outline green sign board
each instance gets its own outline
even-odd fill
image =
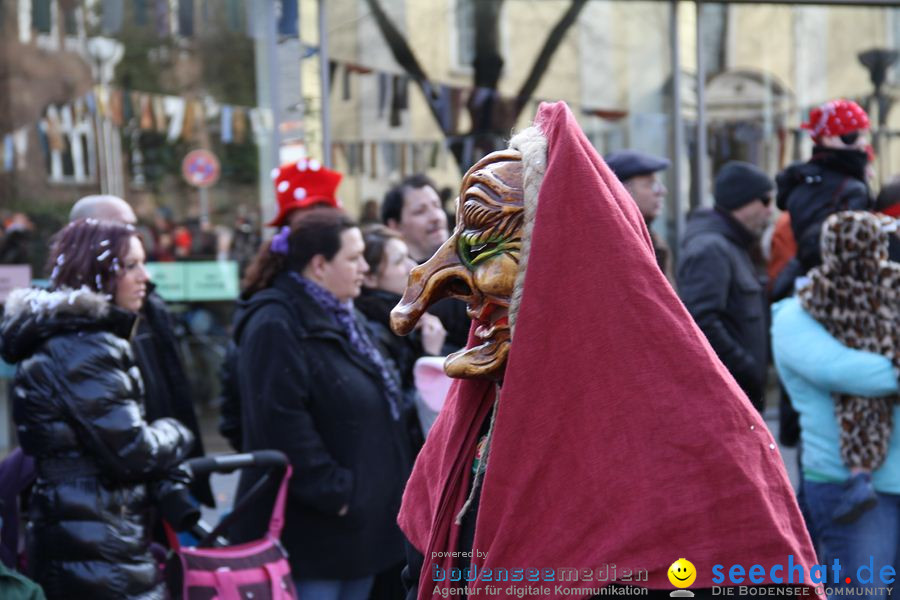
[[[235,300],[239,294],[238,283],[238,266],[236,261],[209,261],[201,262],[184,263],[185,269],[185,275],[186,293],[189,300]]]
[[[239,294],[238,267],[236,261],[197,261],[185,262],[147,263],[152,281],[156,284],[158,293],[167,301],[208,301],[235,300]]]
[[[179,301],[186,300],[186,296],[184,290],[183,264],[174,262],[154,262],[152,263],[147,263],[146,266],[150,274],[151,279],[156,286],[156,290],[164,299],[172,301]]]

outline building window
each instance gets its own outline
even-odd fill
[[[246,12],[240,0],[226,0],[225,5],[225,18],[228,31],[235,32],[247,32]]]
[[[63,19],[64,33],[66,36],[77,37],[79,33],[77,8],[68,4],[63,10]]]
[[[893,48],[900,48],[900,8],[890,8],[893,39]],[[895,84],[900,84],[900,60],[899,60],[893,64],[892,72],[893,77],[892,82]]]
[[[93,158],[95,145],[94,130],[90,115],[83,103],[79,100],[74,107],[69,105],[58,108],[52,105],[47,108],[45,120],[41,124],[41,129],[46,137],[49,151],[47,168],[50,182],[80,184],[95,181],[96,164]]]
[[[455,7],[451,41],[452,53],[455,68],[466,70],[471,69],[474,61],[475,45],[474,0],[455,0]]]
[[[194,34],[194,6],[192,0],[179,0],[178,7],[178,32],[180,36],[187,37],[192,37]]]
[[[727,68],[726,46],[727,42],[727,13],[728,7],[724,4],[702,4],[701,9],[701,15],[703,30],[702,49],[706,74],[712,75],[721,72]]]
[[[51,0],[32,0],[32,27],[39,33],[50,34],[52,29],[51,6]]]
[[[298,0],[283,0],[276,4],[277,14],[277,28],[279,35],[294,38],[299,37],[298,28],[299,24],[298,19]]]

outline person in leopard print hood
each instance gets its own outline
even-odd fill
[[[797,291],[796,298],[784,300],[773,307],[773,352],[777,368],[801,417],[803,441],[803,483],[809,504],[813,538],[818,537],[822,554],[839,556],[844,563],[859,549],[867,557],[874,552],[876,563],[881,549],[894,558],[898,544],[896,531],[874,546],[864,533],[881,531],[892,513],[900,517],[900,440],[892,434],[892,422],[899,417],[897,373],[900,363],[900,266],[888,260],[888,235],[897,223],[891,218],[861,211],[849,211],[832,214],[823,223],[820,245],[823,263],[809,272],[809,281]],[[892,564],[892,557],[881,564]]]
[[[900,264],[888,261],[888,229],[897,227],[892,219],[862,212],[844,212],[833,215],[826,220],[822,228],[821,249],[823,264],[811,271],[809,284],[798,290],[800,304],[835,337],[849,347],[881,354],[890,359],[895,367],[900,367],[900,328]],[[851,394],[836,394],[836,414],[840,428],[841,457],[853,474],[844,501],[838,509],[835,519],[851,522],[878,502],[871,481],[871,472],[882,465],[886,456],[892,427],[892,406],[900,397],[866,398]]]

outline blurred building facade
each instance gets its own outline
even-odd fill
[[[885,122],[878,140],[878,178],[900,172],[900,108],[879,117],[870,73],[857,57],[867,49],[896,50],[900,41],[900,7],[855,6],[617,0],[428,0],[139,0],[17,0],[0,4],[0,151],[0,191],[5,209],[23,207],[61,215],[74,197],[108,188],[125,196],[148,221],[161,206],[181,218],[197,218],[196,192],[178,178],[179,158],[195,147],[211,148],[223,161],[223,181],[210,190],[213,221],[229,224],[235,214],[257,213],[257,224],[274,208],[265,175],[277,162],[305,154],[324,158],[346,174],[339,194],[354,215],[367,199],[379,199],[390,185],[411,172],[425,171],[454,196],[464,168],[530,121],[540,100],[566,100],[601,154],[628,146],[672,158],[675,166],[666,173],[670,197],[664,216],[653,225],[675,243],[683,216],[692,206],[709,202],[709,183],[718,166],[730,159],[750,160],[773,174],[790,161],[807,157],[811,144],[799,127],[810,107],[834,97],[849,97],[870,108],[875,123]],[[89,42],[98,36],[117,40],[125,49],[106,89],[99,59]],[[889,67],[880,94],[887,109],[900,93],[900,62]],[[496,78],[472,61],[495,61]],[[411,53],[416,72],[402,55],[402,45]],[[485,26],[485,14],[497,23]]]
[[[807,158],[812,145],[800,126],[810,108],[835,97],[852,98],[869,109],[874,124],[880,122],[869,73],[858,54],[873,48],[896,50],[900,44],[900,8],[893,6],[853,6],[741,3],[593,0],[586,2],[549,61],[533,93],[515,120],[515,128],[527,126],[540,100],[564,100],[570,104],[589,138],[602,154],[626,146],[673,158],[676,166],[665,175],[670,194],[665,213],[654,225],[674,243],[685,215],[692,206],[711,203],[711,181],[718,167],[732,159],[752,161],[773,175],[790,162]],[[426,3],[413,0],[345,1],[327,3],[327,24],[332,65],[331,109],[335,164],[349,175],[343,189],[353,203],[380,197],[389,182],[423,166],[439,183],[455,189],[469,159],[460,160],[448,147],[472,132],[470,104],[486,91],[475,84],[471,65],[477,44],[471,0],[437,0]],[[570,0],[506,1],[499,4],[499,46],[504,66],[495,90],[500,100],[514,100],[545,45],[550,30],[575,3]],[[372,5],[380,7],[407,42],[445,114],[449,129],[426,101],[425,90],[414,84],[415,75],[392,51]],[[900,109],[888,113],[878,142],[877,179],[900,172]],[[892,100],[900,96],[900,65],[888,69],[883,94]],[[417,147],[441,142],[438,161],[428,162]],[[390,111],[397,84],[405,95],[399,120]],[[699,139],[698,119],[705,121],[705,139]],[[698,158],[702,151],[703,180],[699,181]],[[470,138],[468,146],[486,151]]]

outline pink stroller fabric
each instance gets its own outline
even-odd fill
[[[208,548],[186,547],[176,548],[183,570],[182,598],[186,600],[240,600],[251,597],[257,600],[297,600],[286,552],[279,542],[283,524],[288,482],[292,471],[288,465],[280,485],[267,531],[263,538],[243,544],[221,548]]]

